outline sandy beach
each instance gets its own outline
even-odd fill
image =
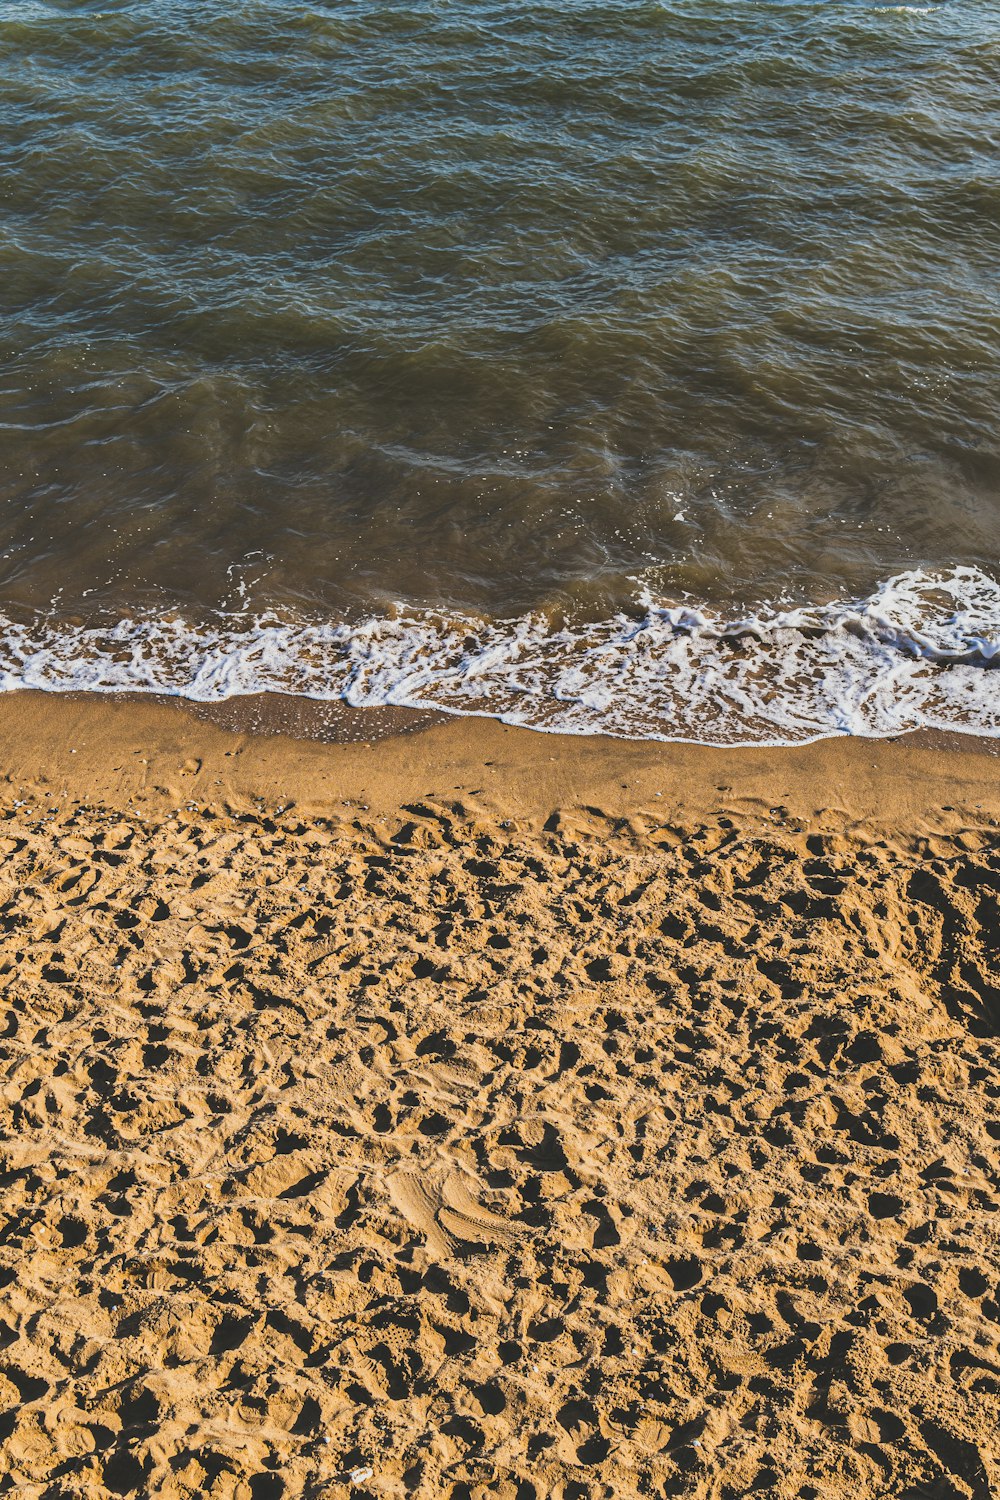
[[[21,694],[0,700],[0,971],[3,975],[0,1444],[3,1492],[25,1497],[495,1496],[505,1500],[771,1495],[778,1500],[986,1500],[1000,1491],[1000,1074],[1000,764],[995,743],[833,740],[794,750],[723,750],[530,734],[486,720],[388,717],[328,725],[346,744],[300,737],[305,709],[250,702],[221,722],[174,705]]]
[[[24,0],[0,5],[2,329],[0,508],[0,1500],[1000,1500],[1000,230],[998,4],[861,4],[856,0],[587,0],[587,4]]]

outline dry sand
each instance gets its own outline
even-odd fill
[[[23,696],[0,701],[0,970],[3,974],[0,1493],[24,1496],[277,1496],[580,1497],[989,1497],[1000,1494],[1000,1073],[1000,763],[989,746],[836,742],[794,751],[724,752],[535,736],[486,722],[430,723],[373,744],[326,745],[220,727],[171,707]]]

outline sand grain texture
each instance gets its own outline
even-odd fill
[[[990,808],[936,838],[856,837],[781,810],[719,815],[684,827],[648,808],[628,821],[578,806],[540,819],[487,816],[457,799],[334,815],[202,805],[157,812],[36,788],[30,808],[8,801],[0,828],[0,971],[3,977],[0,1424],[3,1492],[26,1496],[502,1496],[860,1497],[986,1500],[1000,1491],[1000,1074],[1000,851]]]

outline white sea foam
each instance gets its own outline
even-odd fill
[[[488,715],[542,730],[715,743],[788,744],[840,734],[880,737],[928,726],[1000,736],[1000,582],[970,566],[937,574],[914,571],[894,576],[864,600],[758,611],[744,618],[728,618],[688,604],[665,604],[641,593],[635,611],[594,624],[553,627],[539,616],[489,622],[469,616],[406,611],[345,623],[224,615],[196,626],[178,617],[121,620],[108,628],[72,626],[52,620],[21,624],[0,617],[0,689],[159,693],[205,702],[269,691],[344,702],[359,707],[392,705]]]

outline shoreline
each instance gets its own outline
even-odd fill
[[[268,805],[341,820],[362,811],[384,819],[415,798],[462,806],[477,816],[508,817],[539,827],[550,817],[600,803],[606,817],[647,826],[666,815],[687,827],[725,815],[741,822],[768,821],[774,807],[787,817],[862,834],[866,828],[905,837],[960,835],[964,827],[1000,821],[1000,741],[928,730],[886,741],[843,737],[787,747],[722,747],[544,733],[478,717],[457,717],[406,710],[348,710],[325,715],[321,727],[338,738],[324,741],[300,701],[268,697],[207,707],[174,700],[25,691],[0,697],[0,778],[11,800],[46,797],[103,800],[120,807],[142,802],[159,811],[184,803],[239,809]]]
[[[733,604],[657,599],[644,588],[595,613],[541,604],[528,613],[500,616],[402,603],[338,614],[206,610],[187,619],[176,613],[33,613],[17,619],[0,613],[0,689],[174,697],[202,705],[303,699],[309,707],[280,710],[287,722],[312,723],[320,732],[373,710],[392,717],[402,705],[423,714],[482,715],[545,732],[723,745],[791,746],[841,734],[890,737],[928,726],[1000,738],[1000,704],[993,684],[1000,582],[977,566],[956,564],[936,570],[915,567],[872,582],[867,596],[830,598]]]

